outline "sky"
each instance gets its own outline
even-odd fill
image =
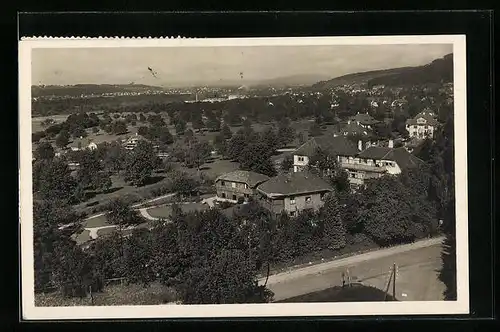
[[[144,48],[63,48],[32,49],[32,84],[59,85],[84,84],[127,84],[131,83],[173,87],[177,86],[239,84],[244,85],[253,84],[284,77],[303,78],[305,84],[314,83],[309,81],[329,79],[351,73],[408,66],[423,65],[452,52],[453,44],[408,44],[404,45],[358,45],[305,46],[186,47]],[[149,71],[148,67],[155,71],[156,77]]]

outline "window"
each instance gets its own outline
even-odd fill
[[[231,183],[232,188],[236,188],[236,183],[234,182]]]
[[[304,157],[299,156],[298,159],[298,161],[304,161]]]
[[[244,184],[244,188],[247,189],[248,189],[248,185],[246,184]]]
[[[221,197],[224,198],[226,198],[226,194],[225,193],[221,193]]]
[[[220,182],[221,186],[225,186],[225,181],[222,181]]]
[[[237,200],[236,195],[232,195],[232,199],[235,200]]]
[[[414,125],[413,128],[416,129],[417,129],[417,125]]]
[[[311,197],[309,196],[305,198],[306,203],[310,203],[311,201]]]
[[[354,173],[350,173],[351,178],[355,178],[356,176],[356,174]]]
[[[290,213],[290,217],[291,215],[292,217],[296,215],[296,212],[295,211],[291,211]]]
[[[249,194],[244,194],[245,199],[246,198],[249,198]]]
[[[290,204],[293,204],[291,205],[295,204],[295,197],[290,197]]]

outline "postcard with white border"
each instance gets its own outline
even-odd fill
[[[325,316],[469,314],[465,35],[403,36],[203,39],[77,38],[23,38],[19,43],[20,198],[22,319],[28,320]]]

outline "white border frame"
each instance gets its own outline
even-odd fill
[[[19,78],[20,168],[19,172],[20,190],[20,216],[22,273],[21,277],[22,295],[22,318],[27,320],[74,319],[184,318],[274,317],[293,316],[341,316],[364,315],[421,315],[444,314],[469,314],[468,228],[467,176],[466,75],[466,42],[465,35],[429,35],[423,36],[316,37],[213,39],[192,39],[88,38],[23,38],[19,43]],[[31,120],[31,51],[35,48],[70,48],[151,47],[272,46],[327,45],[371,45],[394,44],[447,44],[453,44],[454,72],[455,191],[456,195],[457,301],[387,302],[347,303],[309,303],[209,305],[109,306],[105,308],[96,306],[68,307],[35,307],[34,300],[33,216],[32,183]]]

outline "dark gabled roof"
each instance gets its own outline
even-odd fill
[[[349,119],[352,121],[356,121],[362,123],[360,124],[368,125],[372,125],[377,123],[380,121],[378,121],[368,114],[366,113],[358,113],[354,116],[351,116]]]
[[[393,149],[392,150],[388,156],[390,159],[388,160],[393,160],[397,163],[401,170],[403,170],[412,167],[418,166],[418,165],[423,163],[423,161],[411,153],[403,147]]]
[[[311,157],[315,154],[318,148],[323,150],[334,155],[355,155],[357,152],[356,146],[350,141],[346,137],[341,136],[325,135],[327,136],[316,137],[311,139],[306,142],[296,150],[293,154]]]
[[[346,132],[349,134],[358,134],[367,135],[370,131],[369,129],[365,128],[364,128],[359,124],[356,122],[352,122],[351,120],[351,122],[344,126],[341,131],[344,133]]]
[[[406,121],[406,124],[411,125],[416,125],[418,124],[417,119],[422,118],[426,120],[426,125],[430,125],[435,126],[439,123],[438,122],[435,117],[435,115],[432,111],[428,110],[424,110],[418,114],[413,118]]]
[[[258,173],[250,171],[237,170],[232,172],[231,172],[220,175],[216,180],[216,182],[220,180],[239,182],[248,184],[251,188],[265,181],[269,180],[268,176]]]
[[[386,147],[371,146],[358,154],[358,157],[368,159],[386,159],[383,157],[386,157],[388,153],[393,149]]]
[[[316,192],[331,191],[332,189],[331,185],[321,178],[308,172],[295,172],[293,173],[280,175],[270,179],[269,181],[265,182],[257,187],[257,190],[269,197],[284,196],[289,196]]]
[[[403,147],[398,148],[378,147],[370,147],[358,154],[358,157],[363,158],[369,159],[384,160],[388,160],[395,161],[402,170],[411,167],[416,166],[424,161],[413,155],[409,152]]]

